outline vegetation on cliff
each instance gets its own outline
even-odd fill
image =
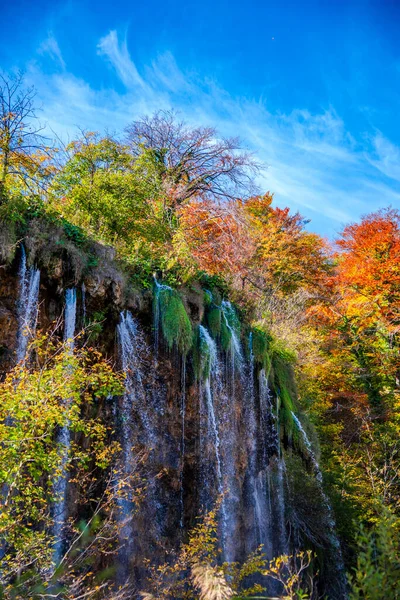
[[[252,332],[252,350],[256,364],[270,375],[280,400],[279,417],[283,446],[305,452],[293,417],[300,412],[319,436],[323,482],[330,496],[352,586],[352,599],[378,598],[383,585],[391,598],[399,598],[398,546],[400,491],[400,371],[399,348],[400,314],[400,212],[390,208],[366,216],[358,223],[346,226],[333,245],[305,228],[307,222],[298,214],[274,206],[271,193],[260,195],[253,182],[260,167],[252,156],[242,151],[237,140],[221,140],[213,129],[187,127],[171,113],[161,112],[132,124],[120,138],[84,131],[63,149],[43,138],[35,124],[32,92],[23,90],[20,79],[0,81],[0,115],[0,216],[4,233],[1,255],[10,262],[16,245],[30,227],[50,222],[65,233],[64,252],[86,271],[97,265],[91,250],[92,240],[113,247],[132,284],[151,290],[154,272],[165,285],[156,291],[162,333],[169,348],[186,355],[194,344],[199,378],[207,377],[209,360],[188,316],[183,295],[200,282],[204,291],[203,310],[211,334],[227,351],[235,328]],[[52,433],[67,420],[74,432],[84,434],[92,443],[71,458],[79,485],[93,485],[91,466],[108,471],[114,447],[105,445],[107,433],[100,421],[80,420],[79,409],[82,402],[91,407],[97,397],[115,393],[120,383],[101,358],[83,350],[70,356],[38,339],[36,348],[37,366],[17,367],[1,385],[0,468],[1,483],[9,499],[1,513],[0,536],[16,549],[6,565],[10,581],[17,579],[21,548],[45,569],[51,564],[50,549],[37,533],[32,537],[31,522],[46,523],[46,499],[53,491],[37,483],[59,467]],[[201,575],[190,556],[196,537],[181,551],[193,570],[192,587],[199,588]],[[231,588],[220,596],[242,594],[236,574],[226,573]],[[75,400],[63,413],[58,410],[62,397]],[[229,298],[237,310],[224,312],[223,302]],[[28,579],[20,581],[26,598],[31,565],[27,564]],[[4,591],[4,598],[23,597],[22,593]],[[289,598],[309,597],[293,591]],[[73,523],[71,527],[76,535],[80,525]],[[34,598],[47,597],[43,589]]]

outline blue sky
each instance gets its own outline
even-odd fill
[[[160,109],[176,108],[189,123],[215,126],[223,136],[237,135],[268,166],[260,181],[262,189],[274,192],[276,204],[298,210],[311,221],[309,228],[332,237],[347,222],[358,219],[362,214],[390,205],[400,209],[400,45],[398,39],[400,20],[399,0],[272,0],[209,0],[197,1],[157,0],[98,2],[79,1],[15,0],[3,7],[0,28],[0,67],[6,71],[24,68],[27,81],[37,88],[42,120],[63,138],[73,138],[77,125],[89,129],[120,131],[134,118]]]

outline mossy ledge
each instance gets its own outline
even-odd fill
[[[193,334],[192,325],[181,298],[178,292],[171,287],[157,285],[155,289],[154,300],[156,304],[155,311],[159,311],[161,330],[165,341],[169,349],[176,347],[181,354],[186,355],[193,345]]]

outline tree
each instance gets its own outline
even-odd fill
[[[252,275],[249,279],[250,283],[259,285],[270,295],[277,290],[287,293],[291,293],[302,287],[315,289],[322,279],[324,273],[329,269],[327,247],[323,239],[319,235],[308,232],[304,228],[307,222],[299,213],[291,214],[289,208],[282,209],[272,206],[273,196],[268,192],[262,196],[258,196],[248,199],[244,204],[244,210],[247,216],[249,232],[253,239],[256,248],[252,262]]]
[[[119,444],[110,440],[110,428],[95,415],[96,404],[110,395],[122,394],[123,388],[122,381],[100,354],[92,349],[77,349],[72,353],[69,346],[57,343],[47,336],[37,338],[33,344],[36,360],[32,366],[18,365],[0,385],[0,492],[1,498],[0,531],[2,563],[0,574],[0,598],[7,600],[59,598],[63,600],[112,598],[122,600],[127,595],[116,591],[113,596],[109,589],[113,581],[113,574],[110,570],[101,577],[101,561],[108,556],[108,562],[112,564],[119,537],[118,507],[120,498],[133,487],[135,496],[140,486],[140,476],[134,472],[128,481],[127,476],[118,466]],[[67,474],[75,493],[76,512],[70,515],[63,532],[66,542],[60,562],[54,563],[54,544],[52,507],[59,499],[53,482]],[[58,428],[67,426],[71,432],[71,445],[65,463],[57,436]]]
[[[355,314],[363,312],[363,318],[369,318],[373,320],[378,314],[380,319],[384,319],[388,329],[394,333],[400,329],[400,214],[398,210],[388,208],[365,216],[360,223],[349,225],[345,228],[337,242],[339,253],[338,281],[350,311],[353,305]]]
[[[339,528],[349,548],[354,543],[360,523],[364,523],[366,536],[371,527],[381,518],[383,507],[396,515],[399,507],[400,490],[399,431],[400,372],[399,349],[400,303],[399,288],[400,216],[398,211],[389,208],[365,216],[358,222],[345,227],[332,250],[333,267],[327,275],[319,303],[308,310],[308,321],[318,342],[319,350],[318,360],[306,365],[302,377],[302,396],[317,420],[322,444],[323,463],[328,474],[339,515]],[[362,588],[363,577],[370,577],[366,570],[375,568],[366,562],[375,551],[373,544],[368,559],[366,545],[365,564],[359,568],[358,577]],[[377,579],[383,574],[376,571]]]
[[[195,200],[195,199],[180,207],[178,212],[180,228],[178,234],[185,240],[187,247],[187,253],[196,260],[199,268],[210,274],[222,274],[233,283],[235,281],[240,288],[240,283],[246,272],[246,265],[255,250],[251,240],[243,211],[241,201],[231,200],[218,204],[211,199]]]
[[[380,518],[372,530],[368,531],[362,528],[357,539],[358,550],[357,559],[357,564],[350,578],[351,588],[350,600],[380,600],[384,597],[388,599],[398,600],[400,596],[400,559],[399,536],[399,520],[382,506]]]
[[[29,190],[36,189],[36,185],[49,177],[53,170],[49,161],[51,154],[47,139],[42,134],[43,128],[39,125],[34,104],[35,92],[33,88],[23,88],[23,74],[20,72],[10,77],[0,74],[0,204],[5,202],[8,181],[10,178],[19,185]]]
[[[214,128],[208,127],[191,128],[184,122],[178,121],[174,112],[168,111],[160,111],[151,117],[143,117],[126,128],[127,139],[133,154],[138,157],[145,149],[152,151],[160,167],[166,193],[174,205],[180,205],[195,196],[211,198],[215,200],[232,199],[255,192],[254,177],[260,171],[260,166],[249,153],[243,151],[238,138],[220,138]]]
[[[55,178],[51,190],[52,204],[66,219],[83,228],[92,236],[104,242],[113,244],[126,256],[127,251],[131,257],[143,249],[147,251],[153,246],[162,247],[169,234],[169,224],[164,217],[157,169],[152,156],[146,150],[134,160],[127,147],[109,136],[102,136],[95,132],[82,131],[80,137],[73,141],[66,147],[67,161]]]

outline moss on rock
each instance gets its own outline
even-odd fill
[[[213,304],[207,309],[206,315],[206,319],[209,331],[214,339],[218,337],[221,333],[221,316],[222,312],[220,307]]]
[[[270,349],[271,337],[263,328],[256,326],[251,329],[252,335],[252,349],[255,362],[258,364],[268,372],[271,366]]]
[[[161,329],[169,350],[175,345],[182,354],[187,354],[193,343],[193,337],[192,326],[182,301],[177,291],[167,286],[160,286],[157,290],[155,301],[159,303]]]

